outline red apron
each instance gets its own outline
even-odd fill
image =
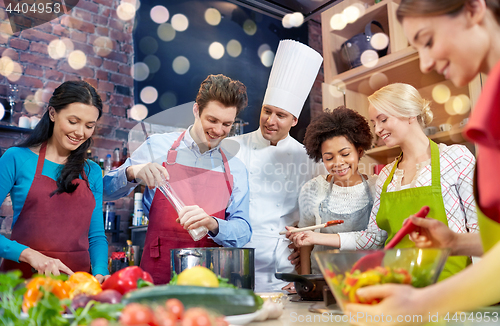
[[[72,182],[80,184],[73,193],[65,193],[50,195],[57,187],[56,181],[42,174],[46,150],[46,142],[40,148],[35,176],[20,214],[12,229],[12,233],[10,239],[27,246],[47,256],[59,259],[74,272],[79,271],[91,272],[88,234],[93,211],[96,203],[92,192],[83,179],[76,179]],[[30,278],[33,274],[31,266],[24,262],[19,263],[4,259],[0,271],[19,269],[23,272],[23,278]]]
[[[140,267],[152,275],[155,284],[164,284],[170,281],[171,268],[170,249],[201,247],[219,247],[216,243],[207,236],[198,241],[194,241],[186,230],[176,221],[178,215],[175,209],[168,200],[160,191],[156,191],[149,212],[149,224]],[[208,215],[225,220],[225,212],[233,189],[233,180],[227,159],[222,150],[220,149],[225,171],[220,172],[182,165],[175,162],[177,154],[176,150],[184,136],[185,130],[173,144],[167,155],[167,162],[162,164],[167,168],[170,177],[169,181],[173,189],[186,206],[197,205],[205,210]]]

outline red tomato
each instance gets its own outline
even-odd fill
[[[146,306],[136,303],[131,303],[126,306],[123,310],[120,317],[120,322],[124,325],[141,325],[158,326],[155,319],[154,314],[152,310]]]
[[[229,326],[229,324],[224,317],[225,316],[220,316],[215,318],[215,326]]]
[[[157,306],[159,307],[156,307],[154,312],[156,321],[157,321],[158,326],[175,326],[177,323],[177,317],[163,307],[161,306]]]
[[[184,311],[184,307],[181,301],[175,298],[174,298],[167,300],[165,306],[166,306],[166,310],[171,313],[178,319],[182,319],[182,318]]]
[[[185,313],[182,322],[182,326],[211,326],[211,322],[210,317],[207,311],[201,308],[189,308]]]
[[[94,320],[90,323],[90,326],[108,326],[110,324],[108,320],[104,318],[98,318]]]

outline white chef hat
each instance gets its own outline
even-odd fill
[[[281,40],[276,53],[264,98],[263,105],[270,105],[278,107],[289,112],[298,118],[309,93],[313,85],[323,60],[322,56],[318,52],[307,46],[299,42],[292,40]]]

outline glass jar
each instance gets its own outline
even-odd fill
[[[107,230],[111,230],[115,229],[115,203],[113,202],[107,202],[105,203],[104,212],[104,229]]]

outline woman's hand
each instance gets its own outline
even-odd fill
[[[101,274],[97,274],[96,276],[95,274],[95,277],[101,284],[111,276],[112,275],[105,275],[105,276]]]
[[[73,271],[64,264],[58,259],[52,258],[30,248],[27,248],[20,253],[19,261],[25,262],[32,266],[40,274],[45,274],[47,277],[51,274],[58,276],[62,272],[69,275],[73,275]]]
[[[290,282],[290,283],[283,287],[282,290],[284,290],[291,294],[295,294],[297,293],[294,285],[294,282]]]
[[[427,321],[430,315],[430,308],[426,307],[426,302],[429,299],[425,297],[425,290],[414,288],[408,285],[390,284],[378,285],[365,287],[357,290],[356,294],[366,300],[376,299],[383,299],[380,303],[373,305],[351,303],[346,305],[345,315],[353,317],[348,321],[354,325],[408,325],[412,324],[416,325],[424,323]],[[408,323],[408,317],[413,318]],[[403,317],[407,317],[406,321]]]
[[[310,246],[316,244],[315,240],[315,236],[317,233],[310,231],[296,232],[294,233],[290,232],[290,231],[296,228],[292,227],[288,227],[287,225],[286,229],[289,231],[286,233],[286,237],[294,243],[297,247]]]
[[[457,233],[453,232],[449,227],[442,222],[431,218],[420,218],[412,215],[410,218],[411,222],[418,227],[417,231],[411,232],[409,236],[418,248],[454,248],[456,240]]]

